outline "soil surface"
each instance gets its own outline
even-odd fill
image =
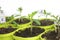
[[[42,38],[46,38],[46,40],[60,40],[57,38],[57,34],[59,34],[54,31],[52,31],[47,33],[46,33],[42,35]]]
[[[46,26],[54,24],[54,21],[53,21],[49,19],[45,19],[43,20],[39,20],[39,21],[41,25],[37,25],[34,21],[32,25],[39,26]]]
[[[0,28],[0,34],[4,34],[12,32],[15,30],[16,30],[16,28],[12,28],[10,25],[8,28]]]
[[[21,31],[21,30],[17,32],[14,34],[15,36],[26,37],[33,37],[38,35],[45,31],[45,30],[37,27],[33,27],[31,32],[31,28],[27,28],[23,31]]]
[[[26,18],[22,18],[19,20],[20,19],[13,20],[18,24],[24,24],[30,22],[30,20]]]

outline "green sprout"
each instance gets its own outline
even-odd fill
[[[21,17],[22,10],[23,10],[21,6],[20,8],[18,8],[19,13],[20,11],[20,15],[17,15]],[[19,20],[20,22],[20,17]]]
[[[22,10],[23,10],[21,6],[20,8],[18,8],[19,13],[20,11],[20,15],[21,17]]]
[[[56,16],[52,15],[52,17],[56,20],[54,21],[55,25],[55,32],[59,34],[57,36],[59,39],[60,29],[60,17],[58,16]]]
[[[31,13],[33,14],[28,14],[28,18],[30,19],[31,23],[31,30],[30,28],[31,32],[32,35],[32,29],[33,17],[37,12],[38,11],[34,11],[34,12]]]
[[[33,20],[37,25],[41,25],[40,21],[37,19],[33,19],[33,16],[39,11],[35,11],[33,12],[31,13],[33,14],[29,14],[28,17],[32,22],[33,24]]]
[[[35,14],[36,16],[36,13],[39,11],[35,11],[33,12],[31,13],[33,14],[28,14],[28,18],[30,19],[31,23],[31,30],[30,28],[31,32],[32,35],[32,25],[33,21],[35,21],[39,26],[40,24],[38,20],[34,20],[33,18]]]
[[[47,13],[45,9],[43,12],[43,13],[46,17],[46,20],[49,14],[50,16],[50,13]]]
[[[57,30],[56,26],[58,23],[58,16],[57,16],[52,15],[50,16],[54,18],[54,22],[55,26],[54,25],[55,29],[55,32],[57,32],[56,28]]]

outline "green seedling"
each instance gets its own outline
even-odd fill
[[[44,11],[41,11],[43,15],[45,15],[47,21],[47,17],[51,15],[51,14],[46,12],[46,10],[42,10]]]
[[[59,16],[55,16],[53,15],[51,16],[55,18],[54,24],[55,22],[55,32],[58,33],[57,38],[59,38],[60,36],[60,17]],[[56,25],[57,25],[57,26],[56,27]]]
[[[23,10],[21,6],[19,9],[18,7],[18,11],[21,13],[18,15],[16,16],[19,16],[21,17],[22,10]],[[19,20],[20,22],[20,17]]]
[[[31,35],[32,33],[32,25],[33,21],[34,21],[38,24],[40,25],[39,21],[37,20],[33,20],[34,14],[35,16],[38,11],[34,11],[34,12],[31,13],[33,14],[28,14],[28,18],[30,19],[31,23]]]
[[[19,13],[20,11],[20,17],[22,12],[22,7],[21,7],[19,8],[18,9]]]
[[[30,28],[31,31],[31,35],[32,33],[32,29],[33,17],[37,12],[38,11],[34,11],[34,12],[31,13],[33,14],[29,14],[29,18],[31,22],[31,30]]]
[[[50,16],[50,13],[47,13],[45,9],[43,14],[46,16],[46,20],[49,14]]]
[[[20,22],[20,20],[23,21],[22,19],[26,17],[21,15],[23,9],[22,8],[21,6],[19,9],[18,7],[18,12],[19,10],[20,14],[15,16],[15,17],[19,16],[20,17],[19,20]]]
[[[56,27],[57,24],[58,26],[59,22],[58,16],[51,15],[52,18],[53,16],[54,20],[55,28],[55,32],[57,32]]]

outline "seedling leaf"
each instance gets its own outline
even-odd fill
[[[46,14],[46,10],[44,10],[44,14]]]
[[[41,25],[40,21],[36,19],[32,20],[38,25]]]
[[[37,12],[38,11],[33,11],[35,12],[31,12],[33,13],[28,15],[31,17],[33,17]]]
[[[21,14],[22,10],[22,7],[21,7],[17,9],[19,10],[17,11],[20,11]]]

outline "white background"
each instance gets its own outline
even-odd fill
[[[60,15],[60,0],[0,0],[0,5],[4,11],[5,15],[8,16],[14,14],[19,14],[17,10],[19,8],[17,7],[22,7],[23,8],[23,12],[21,13],[24,15],[28,15],[26,14],[33,12],[31,11],[40,10],[44,10],[44,9],[51,13],[55,15]]]

